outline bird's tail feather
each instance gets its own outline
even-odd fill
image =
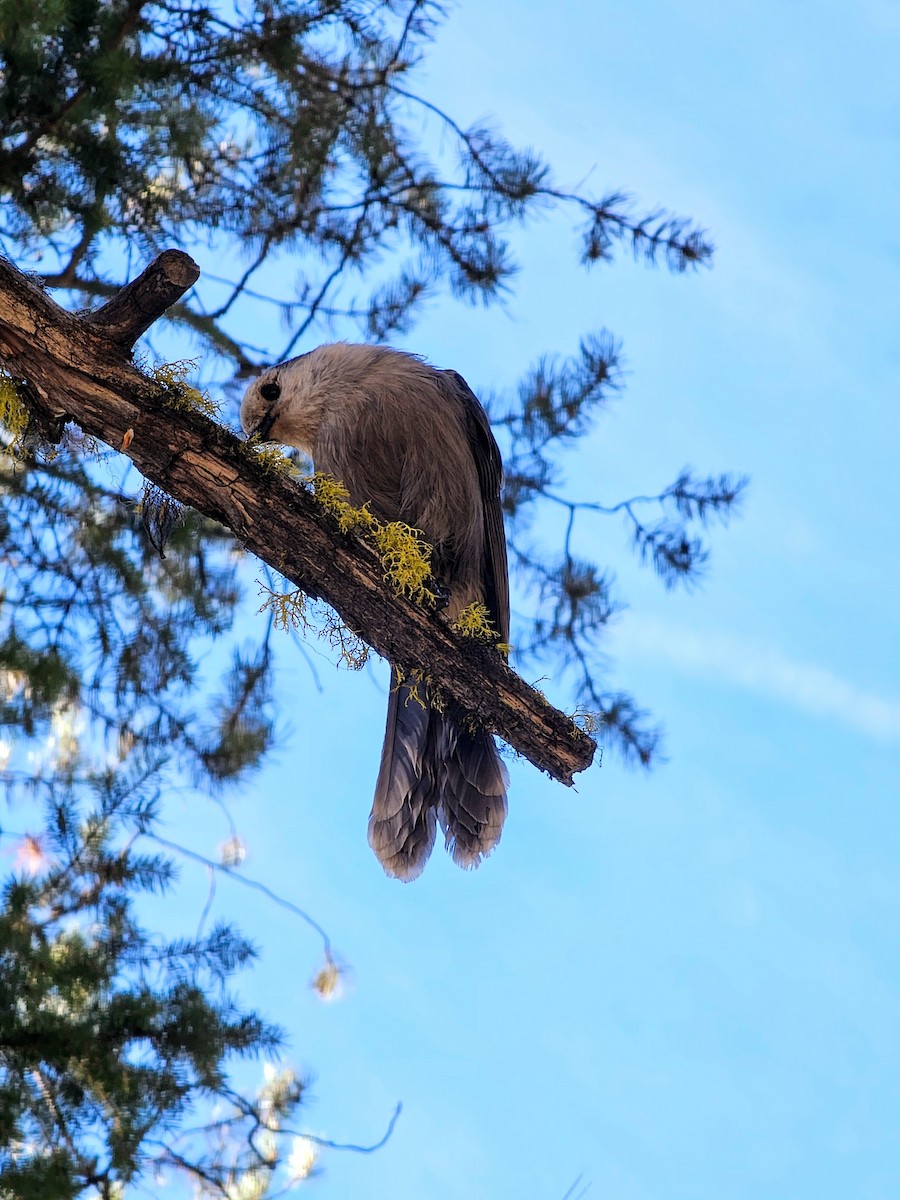
[[[434,845],[437,819],[441,823],[448,849],[458,866],[475,867],[499,841],[507,809],[506,796],[508,776],[491,735],[482,730],[470,731],[456,715],[428,707],[392,672],[384,746],[369,826],[369,842],[388,875],[410,882],[421,873]]]
[[[392,670],[385,736],[380,767],[368,829],[369,843],[388,874],[405,881],[412,881],[421,873],[433,847],[436,829],[434,755],[429,752],[431,737],[430,721],[431,713]]]
[[[440,723],[437,758],[442,765],[443,775],[438,815],[447,848],[456,864],[467,869],[475,867],[499,843],[507,810],[508,771],[500,758],[493,736],[484,730],[471,730],[448,714],[435,714]]]

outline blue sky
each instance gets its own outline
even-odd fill
[[[421,87],[462,122],[492,114],[513,142],[541,148],[562,184],[632,191],[642,208],[660,204],[706,224],[719,248],[713,271],[677,278],[629,260],[585,274],[573,265],[573,236],[566,220],[548,217],[515,242],[524,270],[506,312],[436,303],[405,345],[459,371],[481,392],[511,384],[541,350],[573,351],[582,332],[605,325],[624,340],[629,388],[567,464],[567,495],[606,503],[666,486],[683,464],[753,477],[742,519],[715,534],[707,581],[694,594],[667,593],[629,558],[626,528],[608,516],[580,524],[583,551],[613,566],[630,606],[610,636],[614,678],[666,723],[669,761],[647,776],[627,771],[611,753],[570,792],[514,762],[508,827],[498,852],[476,873],[462,874],[438,851],[420,881],[405,888],[383,877],[364,837],[387,704],[383,672],[349,676],[320,663],[324,691],[316,693],[302,656],[285,641],[278,681],[288,734],[268,769],[231,806],[251,854],[245,870],[316,914],[352,971],[343,1000],[323,1006],[307,986],[318,962],[318,943],[293,917],[222,881],[217,901],[263,943],[265,956],[241,990],[291,1030],[290,1060],[317,1076],[307,1127],[339,1141],[377,1141],[398,1099],[405,1108],[391,1141],[373,1157],[326,1152],[311,1193],[383,1200],[561,1199],[578,1175],[598,1200],[893,1199],[900,1193],[900,917],[898,775],[900,764],[900,620],[897,533],[900,247],[896,208],[900,185],[900,9],[894,3],[519,3],[456,6],[428,58]],[[211,854],[227,830],[185,808],[182,816],[197,849]]]

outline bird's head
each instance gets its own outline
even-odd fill
[[[275,441],[296,447],[310,455],[324,413],[325,399],[316,383],[316,372],[309,360],[316,352],[312,352],[268,369],[247,388],[241,403],[240,415],[241,425],[248,437],[258,435],[262,441]]]
[[[321,426],[329,408],[359,396],[367,381],[377,376],[378,366],[386,360],[406,358],[382,347],[341,343],[321,345],[314,350],[268,369],[248,387],[241,404],[241,424],[248,436],[258,435],[262,440],[275,441],[296,447],[314,458],[313,448]]]

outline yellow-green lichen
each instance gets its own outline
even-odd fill
[[[339,516],[344,509],[349,507],[349,491],[340,481],[323,473],[317,472],[308,478],[312,486],[317,500],[321,506],[334,515]]]
[[[264,443],[259,440],[258,435],[254,435],[243,444],[252,455],[253,459],[265,473],[280,476],[299,475],[299,471],[292,459],[286,455],[278,446],[272,443]]]
[[[273,614],[274,628],[286,631],[290,629],[305,631],[309,625],[307,613],[307,599],[302,590],[297,589],[284,593],[279,593],[257,581],[261,594],[266,597],[258,612],[262,613],[269,611]]]
[[[439,689],[435,688],[432,676],[419,669],[415,669],[408,674],[400,667],[394,664],[393,669],[397,681],[396,688],[404,687],[408,693],[403,703],[414,702],[424,709],[429,707],[441,712],[445,709],[444,699]]]
[[[480,602],[473,602],[461,610],[452,624],[452,628],[462,636],[483,641],[496,641],[497,633],[491,624],[488,610],[485,604]]]
[[[316,501],[329,513],[336,518],[339,526],[343,532],[358,531],[370,531],[378,522],[365,505],[359,508],[352,506],[349,501],[349,492],[343,483],[329,475],[317,472],[310,477]]]
[[[437,598],[435,593],[428,585],[431,579],[431,558],[432,548],[420,531],[402,522],[383,522],[373,515],[365,505],[358,508],[350,504],[348,491],[342,483],[330,476],[317,473],[311,478],[317,503],[336,518],[341,531],[361,533],[372,541],[378,550],[384,569],[384,578],[399,592],[421,605],[434,604]]]
[[[29,413],[20,396],[14,380],[4,372],[0,371],[0,422],[11,436],[13,442],[19,441],[27,430],[29,422]]]
[[[340,663],[350,670],[359,670],[367,663],[370,653],[369,647],[332,611],[324,606],[312,605],[309,599],[300,588],[280,593],[257,580],[260,595],[266,597],[258,611],[271,613],[275,629],[286,631],[292,630],[305,634],[312,628],[319,638],[326,640],[331,648],[337,652]]]
[[[510,644],[498,641],[498,634],[491,622],[490,614],[485,604],[481,602],[473,602],[460,611],[451,627],[462,636],[487,643],[492,643],[504,658],[508,658],[512,648]]]
[[[420,605],[434,604],[437,598],[435,592],[427,585],[431,579],[431,545],[424,540],[421,532],[401,522],[393,522],[383,525],[377,521],[370,532],[381,555],[385,578],[394,588]]]
[[[189,375],[197,370],[199,359],[184,359],[168,363],[157,363],[151,368],[144,367],[147,375],[159,385],[165,404],[172,409],[188,412],[199,412],[208,417],[213,418],[219,414],[220,405],[209,396],[208,392],[199,390],[186,382]]]

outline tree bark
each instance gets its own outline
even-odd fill
[[[177,251],[167,251],[102,309],[80,319],[64,310],[6,260],[0,259],[0,360],[10,374],[25,381],[26,400],[45,429],[70,419],[88,433],[128,455],[144,476],[177,500],[224,524],[245,547],[311,596],[327,601],[348,626],[384,657],[408,673],[419,671],[475,718],[552,777],[571,786],[573,774],[590,766],[596,743],[510,669],[495,650],[456,636],[438,616],[397,595],[383,580],[383,569],[376,551],[352,535],[342,534],[308,491],[292,480],[265,471],[234,433],[197,412],[166,407],[163,389],[132,366],[126,350],[196,279],[199,272],[190,257]]]
[[[138,277],[123,288],[109,301],[100,308],[85,315],[84,319],[125,350],[130,350],[141,335],[176,301],[196,282],[200,275],[200,268],[186,253],[175,250],[168,250],[159,255]]]

